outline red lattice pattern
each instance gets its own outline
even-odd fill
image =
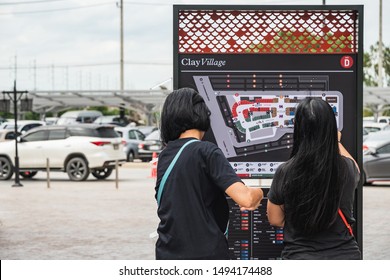
[[[179,53],[357,53],[358,49],[357,12],[353,11],[235,11],[223,11],[200,10],[196,11],[179,11]]]

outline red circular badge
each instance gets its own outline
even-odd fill
[[[353,58],[350,56],[346,55],[341,58],[340,63],[342,67],[348,69],[352,67],[353,65]]]

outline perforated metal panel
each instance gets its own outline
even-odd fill
[[[358,49],[357,13],[353,11],[264,11],[211,10],[192,11],[179,11],[178,42],[179,53],[285,53],[357,53]]]

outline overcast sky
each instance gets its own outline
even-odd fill
[[[119,13],[120,9],[116,6],[116,0],[0,0],[0,32],[1,36],[0,53],[0,90],[11,90],[16,76],[18,90],[84,89],[119,89],[119,58],[120,54],[119,33],[120,28]],[[149,89],[171,78],[173,71],[172,63],[173,59],[172,41],[173,35],[172,4],[241,4],[264,5],[321,5],[323,0],[284,1],[280,0],[246,0],[198,1],[142,0],[128,1],[124,0],[124,29],[125,89]],[[326,0],[327,5],[364,5],[364,45],[365,51],[378,40],[379,28],[379,0],[346,1],[342,0]],[[386,46],[390,46],[390,0],[383,0],[383,41]],[[171,87],[169,81],[166,86]],[[15,72],[15,60],[17,67]]]

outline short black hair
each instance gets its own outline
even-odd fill
[[[204,132],[208,130],[210,126],[210,112],[205,103],[201,95],[193,89],[189,88],[180,88],[182,89],[175,90],[169,94],[164,103],[161,115],[161,137],[164,144],[166,144],[170,141],[178,139],[183,132],[190,129],[197,129]]]

